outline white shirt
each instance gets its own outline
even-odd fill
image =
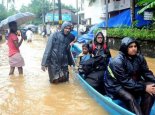
[[[27,30],[26,35],[28,40],[32,40],[33,32],[31,30]]]

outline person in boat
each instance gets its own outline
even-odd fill
[[[44,72],[47,68],[48,70],[50,81],[50,83],[54,83],[56,84],[60,82],[64,82],[69,80],[69,76],[68,65],[74,65],[74,63],[70,50],[70,43],[75,39],[71,39],[70,34],[70,23],[68,22],[64,22],[61,27],[61,31],[56,32],[49,37],[48,40],[44,54],[42,60],[42,64],[41,62],[42,67],[41,67]]]
[[[105,79],[105,87],[107,95],[114,99],[118,99],[124,102],[124,103],[129,110],[137,115],[149,115],[152,106],[154,102],[155,88],[155,77],[151,71],[149,69],[146,61],[142,54],[140,52],[140,46],[137,41],[132,38],[128,37],[126,37],[122,39],[121,45],[119,51],[120,51],[118,55],[115,58],[111,59],[108,67],[108,71],[106,76]],[[141,99],[140,104],[136,101]]]
[[[79,64],[90,59],[91,58],[91,54],[89,52],[89,44],[83,44],[82,47],[82,51],[78,56],[77,63],[79,74],[84,77],[83,74],[84,76],[84,72],[81,65]]]
[[[91,45],[90,43],[90,52],[95,56],[99,56],[106,57],[107,61],[107,66],[110,58],[111,58],[111,54],[109,49],[105,41],[105,38],[102,32],[98,31],[100,32],[96,32],[98,33],[96,34],[93,42],[92,43]]]
[[[93,57],[86,61],[81,63],[82,67],[83,65],[83,70],[86,71],[85,74],[85,81],[86,81],[94,88],[98,91],[103,94],[105,94],[104,87],[104,73],[106,70],[109,60],[109,59],[111,56],[110,52],[107,46],[104,41],[104,37],[102,33],[103,32],[98,32],[96,35],[92,44],[89,44],[90,49],[90,53],[94,56]]]

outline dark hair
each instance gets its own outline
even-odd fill
[[[15,25],[17,25],[17,22],[13,21],[11,22],[9,22],[8,26],[9,24],[9,28]]]
[[[83,44],[82,47],[84,47],[88,48],[89,51],[89,44]]]
[[[102,36],[103,40],[101,44],[104,44],[104,40],[105,38],[102,32],[98,32],[95,37],[94,39],[94,43],[97,44],[98,44],[97,40],[97,36],[100,35]]]
[[[16,33],[17,29],[17,23],[14,21],[11,22],[7,25],[9,25],[10,33]]]

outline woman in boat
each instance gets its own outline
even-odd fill
[[[94,56],[99,56],[106,57],[107,61],[107,65],[108,64],[110,57],[111,59],[111,54],[109,49],[105,41],[105,38],[102,32],[98,32],[95,36],[94,40],[92,44],[90,46],[91,49],[90,50]]]
[[[105,94],[104,87],[104,70],[105,72],[110,58],[111,56],[110,52],[105,42],[104,37],[102,33],[103,32],[98,32],[95,37],[93,43],[89,45],[89,49],[92,54],[93,57],[86,61],[82,63],[81,63],[85,69],[86,71],[87,69],[87,75],[86,73],[85,79],[90,85],[98,91],[103,94]]]
[[[137,115],[149,115],[152,106],[154,102],[155,88],[155,78],[153,74],[149,69],[145,59],[140,53],[140,47],[137,41],[131,38],[127,37],[125,37],[122,41],[119,54],[114,58],[109,63],[107,75],[105,79],[105,86],[107,93],[107,95],[114,99],[119,99],[124,102],[124,103],[129,110]],[[136,101],[140,98],[140,104]]]

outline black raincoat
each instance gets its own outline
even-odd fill
[[[129,57],[127,53],[128,46],[133,42],[137,44],[138,50],[139,51],[140,51],[139,46],[137,42],[130,38],[126,37],[126,38],[122,40],[122,43],[120,49],[120,53],[114,58],[110,61],[108,70],[107,75],[105,78],[105,86],[108,96],[113,97],[111,98],[115,97],[115,96],[120,89],[124,89],[133,92],[144,92],[146,87],[146,82],[151,82],[155,83],[155,78],[153,74],[149,69],[147,65],[146,61],[143,56],[139,53],[136,55],[132,57]]]
[[[61,30],[60,32],[56,32],[48,38],[48,40],[45,51],[43,57],[41,65],[44,66],[48,67],[49,77],[50,77],[50,81],[52,81],[59,78],[60,77],[64,76],[65,77],[69,77],[68,66],[69,65],[74,65],[72,56],[71,55],[70,48],[70,44],[73,40],[70,33],[67,35],[64,34],[64,28],[71,25],[69,24],[71,23],[66,22],[62,24]]]

